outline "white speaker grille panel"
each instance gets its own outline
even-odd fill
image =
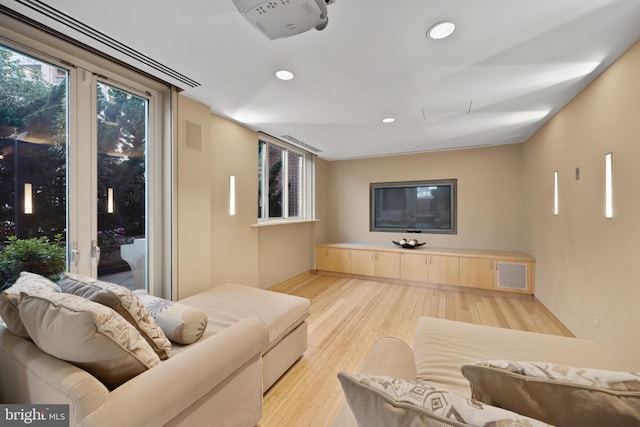
[[[527,264],[512,263],[504,262],[497,262],[498,276],[498,288],[525,290],[527,289]]]
[[[185,145],[186,147],[200,151],[202,151],[202,126],[198,123],[192,122],[185,119]]]

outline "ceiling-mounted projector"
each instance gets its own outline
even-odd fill
[[[289,37],[309,30],[313,28],[320,30],[324,29],[328,23],[327,6],[336,0],[232,0],[241,14],[254,26],[271,39]]]

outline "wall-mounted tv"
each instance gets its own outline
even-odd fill
[[[370,231],[393,232],[404,232],[456,234],[456,212],[457,180],[452,178],[447,180],[437,180],[406,182],[376,183],[370,183]]]

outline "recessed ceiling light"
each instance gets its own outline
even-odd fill
[[[395,120],[395,118],[389,117],[387,118],[385,118],[381,121],[384,123],[393,123]]]
[[[435,40],[443,39],[451,35],[455,31],[455,26],[452,22],[448,21],[443,21],[433,25],[427,32],[427,36]]]
[[[294,73],[288,70],[277,70],[275,74],[278,79],[283,80],[290,80],[294,78]]]

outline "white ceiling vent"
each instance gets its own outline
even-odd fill
[[[470,114],[472,112],[473,100],[461,100],[456,102],[451,102],[445,105],[434,105],[422,108],[421,110],[424,121],[437,121],[459,116]]]
[[[301,148],[317,153],[321,152],[321,150],[306,143],[290,135],[282,135],[281,137],[291,143]]]
[[[199,87],[200,83],[168,66],[136,50],[128,45],[122,43],[107,34],[89,26],[81,21],[74,18],[55,8],[40,0],[16,0],[23,6],[35,12],[36,16],[43,15],[55,23],[61,24],[67,29],[76,34],[72,35],[61,33],[43,23],[41,18],[36,19],[26,16],[0,5],[0,10],[6,14],[90,51],[111,60],[116,60],[108,54],[103,53],[103,49],[99,49],[90,42],[91,46],[82,41],[83,36],[88,40],[113,51],[116,56],[122,55],[125,59],[117,58],[117,62],[139,70],[148,71],[143,68],[148,67],[158,73],[149,73],[164,81],[166,76],[192,88]],[[139,64],[145,66],[140,68]]]
[[[232,0],[240,13],[253,25],[268,37],[274,39],[292,36],[315,28],[320,31],[325,28],[328,22],[327,5],[334,2],[334,0]]]

